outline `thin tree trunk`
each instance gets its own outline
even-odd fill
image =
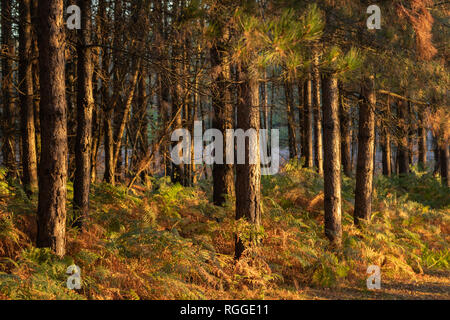
[[[417,132],[415,114],[414,109],[415,109],[412,103],[408,101],[408,162],[411,167],[414,163],[414,142],[415,138],[414,137]]]
[[[21,119],[22,153],[23,182],[24,188],[29,194],[36,192],[38,187],[36,148],[35,127],[33,93],[33,83],[32,64],[31,60],[32,54],[31,13],[30,0],[22,0],[19,4],[20,17],[19,34],[19,91]]]
[[[341,213],[341,173],[340,144],[339,104],[339,97],[337,76],[335,74],[327,75],[323,78],[323,106],[324,136],[328,138],[324,140],[324,196],[325,234],[332,244],[337,247],[341,247],[342,236]]]
[[[436,174],[439,172],[440,172],[440,154],[437,136],[436,133],[433,133],[433,146],[434,164],[434,168],[433,173]]]
[[[358,136],[357,132],[356,127],[358,127],[357,120],[352,117],[351,116],[352,127],[353,129],[351,134],[352,138],[351,157],[351,167],[354,168],[355,168],[355,161],[357,161],[357,150],[358,140]]]
[[[131,107],[137,82],[139,72],[139,68],[140,62],[137,62],[136,66],[135,66],[133,75],[130,84],[128,95],[126,100],[122,117],[118,125],[116,133],[114,138],[115,142],[114,147],[114,158],[113,162],[116,163],[119,161],[120,152],[122,143],[122,139],[124,134],[125,128],[129,118],[129,114]]]
[[[359,131],[358,136],[358,154],[356,178],[355,201],[354,218],[355,224],[359,224],[360,220],[369,220],[371,216],[372,186],[373,178],[373,170],[374,136],[375,122],[374,111],[376,100],[374,88],[374,78],[373,76],[368,79],[365,79],[362,85],[362,95],[364,100],[360,105]]]
[[[398,107],[399,128],[400,134],[400,140],[398,146],[398,159],[399,175],[407,174],[409,171],[409,154],[408,131],[408,107],[406,102],[400,100]]]
[[[352,175],[351,156],[351,119],[349,110],[349,106],[347,107],[344,103],[342,94],[340,94],[339,97],[340,124],[341,144],[341,158],[344,174],[349,177]],[[328,140],[328,136],[324,134],[324,135]]]
[[[313,115],[312,92],[312,81],[309,74],[305,82],[304,87],[304,98],[303,119],[303,123],[305,135],[304,146],[305,167],[309,168],[313,168]]]
[[[35,127],[35,143],[36,149],[37,171],[39,170],[40,157],[41,151],[41,138],[40,121],[39,112],[40,98],[38,92],[40,92],[39,75],[39,62],[37,58],[39,54],[39,50],[38,46],[37,35],[39,29],[38,24],[38,1],[31,1],[31,10],[32,32],[32,57],[36,57],[32,63],[33,90],[34,95],[33,104],[34,117]]]
[[[314,52],[312,72],[313,86],[313,97],[314,119],[314,137],[315,135],[314,143],[315,165],[319,174],[323,174],[323,164],[322,125],[321,105],[320,89],[321,85],[319,69],[319,55],[318,48],[314,48],[313,51]]]
[[[295,122],[295,117],[293,103],[293,98],[292,85],[287,79],[285,82],[284,88],[286,103],[286,108],[288,123],[288,127],[289,149],[289,154],[290,158],[297,159],[298,157],[298,152],[296,135]]]
[[[419,119],[418,138],[418,147],[419,151],[418,164],[420,169],[424,170],[426,169],[427,161],[427,130],[424,119],[424,114],[422,111],[421,115],[421,119]]]
[[[3,110],[3,124],[2,128],[3,138],[3,143],[2,152],[4,164],[7,169],[7,177],[16,177],[15,148],[15,142],[14,135],[15,131],[14,118],[13,85],[13,59],[15,51],[14,41],[12,31],[12,0],[1,0],[1,37],[3,50],[7,56],[2,58],[2,81],[1,85]]]
[[[449,160],[450,156],[449,147],[449,143],[447,142],[442,142],[440,146],[439,145],[440,159],[440,168],[442,184],[444,186],[450,187],[450,183]]]
[[[390,177],[392,173],[391,156],[391,145],[390,132],[389,128],[387,124],[383,124],[381,129],[383,134],[382,135],[381,139],[382,155],[382,159],[383,175]],[[388,95],[387,99],[386,108],[386,112],[385,116],[389,119],[390,119],[390,112],[391,114],[390,105],[390,98]]]
[[[66,67],[65,71],[66,79],[66,83],[67,115],[68,118],[67,123],[67,128],[68,132],[67,136],[68,144],[68,179],[72,182],[75,172],[75,156],[76,134],[76,84],[77,62],[77,57],[70,55],[66,61]]]
[[[105,164],[104,181],[114,185],[115,181],[115,174],[114,151],[113,128],[112,120],[112,116],[113,112],[109,107],[105,107],[107,108],[105,113],[104,124],[104,142]]]
[[[65,250],[66,202],[67,156],[68,149],[67,142],[67,104],[65,90],[65,34],[64,9],[62,0],[39,1],[39,61],[41,93],[40,114],[42,137],[42,152],[39,173],[39,195],[37,223],[38,227],[37,240],[37,247],[49,247],[59,256],[64,256]]]
[[[89,197],[91,177],[91,163],[92,125],[92,114],[94,102],[92,77],[93,73],[92,54],[89,45],[90,44],[91,12],[90,2],[85,0],[78,0],[78,4],[81,10],[81,18],[82,23],[77,46],[78,63],[78,67],[77,116],[77,129],[75,151],[75,167],[74,192],[73,205],[75,212],[75,225],[82,228],[87,217],[89,209]]]
[[[304,86],[300,79],[298,82],[297,88],[298,96],[298,105],[299,123],[300,145],[300,150],[299,148],[301,160],[305,158],[305,136],[304,115],[304,111],[305,107],[304,102]]]
[[[147,114],[148,98],[146,92],[146,81],[147,75],[142,67],[138,83],[137,99],[133,111],[133,123],[130,124],[132,129],[130,136],[131,145],[133,149],[133,153],[131,163],[132,171],[135,171],[136,167],[144,158],[148,151],[148,119]],[[140,177],[143,182],[145,176],[145,172],[143,172]]]

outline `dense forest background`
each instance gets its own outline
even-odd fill
[[[63,1],[1,0],[0,272],[0,299],[268,299],[341,298],[450,299],[450,202],[449,13],[449,2],[436,0],[353,1],[233,0],[93,0]],[[230,129],[255,130],[257,138],[245,140],[245,163],[230,164],[225,161],[174,163],[172,132],[183,127],[193,134],[200,120],[202,133],[211,128],[223,133]],[[260,165],[260,129],[272,155],[273,129],[280,129],[280,171],[266,176],[267,165]],[[381,290],[367,290],[367,267],[379,266],[382,278]],[[67,268],[74,264],[80,269],[80,288],[67,288]],[[372,12],[366,10],[375,3],[381,10],[381,28],[369,29]],[[191,139],[187,158],[195,161],[195,142]],[[235,145],[235,139],[224,134],[224,143]],[[205,138],[202,147],[212,143]]]

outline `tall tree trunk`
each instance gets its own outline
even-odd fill
[[[261,85],[261,94],[263,101],[262,111],[263,117],[263,125],[262,125],[267,131],[266,135],[265,135],[268,148],[270,150],[271,147],[270,142],[270,136],[269,117],[269,105],[268,96],[269,96],[268,92],[267,73],[266,69],[264,69],[263,76],[264,81]]]
[[[68,148],[67,143],[67,110],[65,88],[65,30],[63,0],[57,0],[39,1],[39,59],[41,92],[40,109],[40,118],[42,126],[42,152],[39,173],[39,190],[37,247],[49,247],[59,256],[63,256],[65,252],[66,199],[67,159]]]
[[[356,119],[352,117],[351,116],[352,128],[354,128],[351,133],[352,138],[351,141],[352,146],[351,147],[351,167],[354,168],[355,168],[355,161],[357,161],[357,154],[358,136],[358,132],[356,129],[356,127],[358,127],[357,119]]]
[[[309,168],[313,168],[313,115],[312,92],[312,83],[309,73],[304,85],[304,94],[303,123],[305,135],[304,146],[305,167]]]
[[[229,68],[222,65],[224,61],[224,47],[222,42],[217,42],[210,50],[212,67],[217,70],[214,75],[212,90],[212,103],[214,111],[213,127],[221,131],[223,135],[223,145],[226,146],[228,137],[225,131],[233,128],[233,108],[230,89],[228,83],[231,77],[230,70],[223,71],[223,68]],[[226,156],[224,152],[223,164],[214,163],[213,168],[213,200],[214,204],[220,206],[224,205],[227,197],[233,194],[234,177],[233,164],[226,164]]]
[[[183,108],[183,103],[181,98],[182,86],[178,83],[172,87],[171,94],[172,98],[171,113],[171,118],[174,119],[174,130],[182,128],[182,112],[178,110]],[[176,164],[172,162],[171,170],[170,173],[171,179],[173,183],[178,183],[184,186],[184,179],[185,175],[184,168],[184,163]],[[177,66],[173,66],[173,72],[179,74],[180,70]],[[177,145],[177,142],[172,142],[172,149]],[[180,151],[180,159],[182,158],[181,149]]]
[[[39,62],[37,58],[39,53],[38,43],[37,38],[37,34],[39,29],[38,24],[38,1],[31,1],[31,9],[32,31],[32,56],[36,58],[32,62],[33,89],[34,97],[33,101],[33,105],[35,128],[35,142],[36,150],[37,170],[39,170],[40,157],[41,151],[41,140],[40,119],[39,114],[40,96],[36,93],[40,92],[39,75]]]
[[[374,77],[364,79],[362,86],[362,95],[364,100],[360,105],[359,127],[358,138],[358,153],[356,179],[355,200],[354,218],[355,224],[359,224],[360,220],[369,220],[371,216],[372,186],[373,178],[373,164],[375,120],[374,111],[376,100],[374,85]]]
[[[440,172],[440,153],[439,149],[438,140],[436,133],[433,132],[433,148],[434,164],[434,168],[433,173],[436,174]]]
[[[104,47],[101,52],[102,55],[101,60],[101,68],[102,74],[101,89],[102,105],[104,117],[103,122],[104,139],[103,143],[104,149],[104,170],[103,181],[107,183],[114,184],[115,182],[115,174],[114,151],[113,128],[113,109],[112,102],[109,96],[109,88],[111,79],[110,72],[110,53],[106,47]],[[106,17],[107,5],[105,0],[99,0],[99,12],[101,33],[108,33],[108,26],[106,22]],[[100,39],[103,45],[107,46],[109,44],[106,39]]]
[[[113,113],[111,107],[106,107],[104,121],[104,142],[105,164],[104,181],[114,185],[115,181],[115,174],[114,151],[113,126],[112,119]]]
[[[73,205],[75,212],[75,225],[81,228],[88,215],[89,207],[89,198],[91,175],[91,165],[90,161],[91,154],[92,132],[92,114],[94,102],[92,77],[93,73],[92,55],[90,47],[91,17],[91,6],[89,1],[85,0],[78,0],[78,4],[81,10],[82,23],[77,46],[78,64],[77,118],[77,127],[75,151],[75,167],[74,192]]]
[[[306,159],[304,155],[305,155],[305,136],[304,115],[304,111],[305,107],[304,102],[305,102],[304,95],[304,86],[301,80],[299,80],[298,83],[297,87],[298,97],[298,105],[299,123],[300,145],[299,152],[300,150],[300,155],[301,159]],[[273,83],[272,86],[273,88]],[[273,97],[272,100],[273,102]]]
[[[288,121],[288,127],[289,149],[289,154],[290,158],[297,159],[298,157],[298,152],[296,135],[295,122],[295,117],[293,103],[293,98],[292,85],[287,79],[285,82],[284,88],[286,103],[286,109]]]
[[[134,65],[134,72],[131,79],[129,91],[126,99],[124,109],[117,127],[115,128],[117,129],[114,136],[115,143],[114,146],[114,158],[113,162],[116,163],[119,161],[120,154],[122,143],[123,136],[125,131],[125,128],[129,118],[129,114],[131,107],[138,78],[140,65],[140,60]]]
[[[400,100],[398,107],[399,128],[400,136],[400,140],[398,146],[398,161],[399,175],[406,174],[409,172],[409,154],[408,131],[408,107],[406,102]]]
[[[341,158],[344,174],[349,177],[352,175],[351,154],[351,124],[352,126],[349,107],[344,104],[342,93],[339,96],[340,125],[341,145]],[[324,134],[324,135],[328,140],[328,136]]]
[[[390,131],[388,125],[389,124],[382,124],[381,132],[382,132],[381,142],[382,154],[382,167],[383,175],[390,177],[392,173],[391,156],[391,146]],[[390,105],[390,98],[388,95],[387,99],[386,108],[386,112],[385,116],[389,119],[390,119],[390,112],[391,114]]]
[[[100,107],[101,103],[100,94],[99,94],[101,89],[98,80],[98,75],[100,71],[98,67],[96,67],[97,63],[93,62],[94,66],[94,70],[93,83],[95,89],[93,89],[94,103],[92,118],[92,129],[91,133],[92,137],[91,150],[90,161],[91,183],[95,183],[97,176],[97,162],[99,149],[103,135],[102,124],[103,120],[102,115],[103,117],[102,111]]]
[[[327,137],[324,141],[324,192],[325,234],[332,244],[337,247],[341,246],[342,237],[341,214],[341,170],[340,147],[339,101],[339,97],[337,77],[334,73],[323,77],[323,108],[324,136]]]
[[[31,59],[32,55],[31,13],[30,0],[21,0],[19,4],[20,17],[19,34],[19,96],[20,100],[22,151],[23,184],[25,189],[28,193],[34,193],[38,187],[36,148],[34,109],[33,94],[33,84],[32,63]]]
[[[236,164],[236,220],[243,218],[250,223],[252,228],[259,229],[261,217],[260,196],[260,187],[261,171],[260,164],[259,131],[260,122],[259,113],[259,99],[258,80],[251,76],[247,67],[241,67],[240,74],[242,83],[239,86],[239,95],[237,113],[237,128],[245,131],[250,130],[254,130],[256,135],[253,140],[250,137],[245,144],[245,164]],[[235,245],[235,258],[239,259],[246,247],[239,235],[237,235]],[[249,242],[254,243],[258,241],[253,235]],[[250,163],[251,154],[253,155],[256,163]]]
[[[409,166],[412,166],[414,161],[414,137],[417,132],[415,114],[414,107],[411,102],[408,102],[408,162]]]
[[[422,111],[421,118],[422,119],[418,119],[419,123],[418,132],[418,147],[419,151],[418,164],[420,169],[424,170],[426,169],[427,161],[427,130],[424,119],[424,115]]]
[[[321,101],[320,91],[321,83],[320,75],[319,70],[319,55],[318,48],[314,48],[313,53],[314,57],[313,58],[312,77],[313,81],[313,97],[314,119],[314,137],[315,135],[314,143],[315,165],[319,174],[323,174],[323,161],[322,128]]]
[[[66,83],[67,115],[68,118],[67,123],[67,128],[68,132],[67,136],[68,144],[68,179],[72,182],[75,172],[75,161],[76,129],[76,89],[77,57],[70,53],[66,61],[65,76],[66,74]],[[75,41],[76,37],[73,37],[72,41]],[[70,32],[66,35],[72,35]]]
[[[2,128],[3,141],[2,152],[4,164],[7,169],[7,177],[16,177],[15,148],[14,132],[15,134],[14,115],[13,88],[13,59],[15,51],[14,41],[12,31],[12,0],[1,0],[1,27],[2,51],[8,56],[2,58],[2,81],[1,85],[3,110]]]
[[[439,148],[440,158],[440,168],[442,183],[442,185],[449,187],[450,187],[450,181],[449,160],[450,156],[449,147],[449,143],[445,141],[440,144]]]
[[[146,71],[142,68],[138,84],[137,99],[133,112],[133,122],[131,125],[134,129],[131,134],[130,139],[132,141],[131,146],[133,147],[132,166],[133,171],[137,170],[138,164],[145,159],[143,159],[148,152],[148,117],[147,112],[148,102],[148,98],[146,90],[146,82],[147,76]],[[143,182],[146,172],[143,172],[140,177]],[[150,77],[149,81],[151,81]]]

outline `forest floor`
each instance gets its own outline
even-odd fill
[[[415,170],[408,176],[388,178],[377,176],[374,183],[372,220],[360,229],[354,227],[352,217],[355,182],[354,178],[343,178],[342,186],[343,206],[343,241],[341,250],[331,249],[323,233],[323,179],[311,170],[301,168],[297,163],[287,163],[280,174],[262,178],[262,227],[256,230],[243,221],[235,221],[233,199],[222,209],[211,204],[211,181],[201,181],[194,187],[187,188],[170,183],[167,178],[152,178],[130,190],[121,185],[93,184],[91,196],[91,214],[84,232],[71,227],[75,219],[70,205],[73,194],[72,185],[68,183],[67,256],[60,260],[47,249],[38,249],[33,246],[36,236],[36,198],[28,199],[18,184],[4,179],[0,169],[0,299],[450,299],[450,194],[432,174]],[[244,241],[256,232],[262,240],[259,246],[247,250],[239,261],[233,260],[234,236],[237,232]],[[67,289],[67,267],[73,264],[81,269],[81,290]],[[367,269],[371,264],[381,268],[381,289],[367,290]]]
[[[304,294],[306,299],[330,299],[335,300],[372,299],[379,300],[383,299],[392,300],[450,300],[450,271],[437,271],[426,274],[418,275],[415,280],[401,280],[389,279],[386,281],[382,281],[381,289],[377,290],[368,290],[362,287],[350,286],[343,286],[332,289],[327,288],[317,289],[306,288],[299,291]]]

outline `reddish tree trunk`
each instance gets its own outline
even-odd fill
[[[369,220],[371,216],[372,186],[373,178],[373,166],[374,140],[375,120],[374,111],[376,100],[374,88],[374,79],[373,77],[364,80],[362,88],[362,95],[364,100],[360,105],[359,129],[358,138],[358,153],[356,179],[355,200],[354,218],[355,224],[359,224],[359,220]]]
[[[284,89],[286,102],[286,110],[288,121],[288,128],[289,150],[289,154],[290,158],[297,159],[298,157],[298,151],[296,139],[295,118],[294,110],[293,105],[293,97],[292,86],[289,81],[285,81]]]
[[[406,102],[400,100],[398,107],[399,128],[400,134],[400,140],[398,146],[398,167],[399,175],[407,174],[409,171],[409,154],[408,131],[408,107]]]
[[[12,0],[1,0],[1,28],[2,50],[8,57],[2,57],[2,81],[1,86],[3,110],[2,129],[3,141],[2,152],[4,164],[7,169],[7,176],[12,177],[16,176],[15,149],[15,142],[14,135],[15,131],[14,122],[13,82],[13,59],[15,52],[14,41],[12,31]]]
[[[337,247],[341,246],[342,237],[341,214],[341,172],[340,149],[339,99],[337,81],[337,77],[334,73],[323,77],[323,108],[324,136],[327,137],[324,141],[324,194],[325,234],[332,244]]]
[[[89,46],[90,42],[91,14],[90,2],[85,0],[78,0],[78,4],[81,9],[82,23],[77,46],[78,64],[77,118],[77,128],[75,150],[75,166],[74,193],[73,205],[75,212],[75,226],[82,227],[85,220],[88,215],[89,205],[89,197],[91,177],[91,162],[92,124],[92,114],[94,102],[92,77],[93,73],[92,54],[91,50]]]
[[[304,149],[305,167],[309,168],[313,168],[313,115],[312,92],[312,82],[309,75],[305,82],[304,87],[304,94],[303,123],[305,135],[304,142]]]
[[[450,182],[449,161],[450,156],[449,151],[449,143],[447,142],[441,142],[443,143],[439,146],[440,158],[440,169],[441,173],[442,185],[449,187],[450,187]]]
[[[36,145],[33,92],[33,83],[32,64],[31,60],[32,54],[31,14],[30,0],[24,0],[19,3],[20,18],[19,33],[19,94],[20,102],[21,124],[22,150],[23,184],[26,191],[30,193],[37,191],[38,185],[37,168]]]
[[[352,123],[349,110],[349,106],[344,105],[343,97],[344,96],[340,95],[339,103],[340,119],[341,148],[341,158],[344,174],[349,177],[352,175],[351,150],[351,127]]]
[[[245,164],[236,164],[236,220],[243,218],[251,224],[252,228],[259,228],[261,216],[260,197],[260,185],[261,173],[259,151],[259,132],[260,120],[259,115],[258,82],[250,74],[247,68],[242,68],[240,73],[242,82],[239,86],[239,96],[237,112],[237,128],[246,131],[250,129],[256,130],[256,141],[251,142],[250,138],[245,144]],[[239,259],[246,247],[239,234],[236,239],[235,250],[235,258]],[[250,164],[250,154],[254,154],[256,159],[255,164]],[[253,243],[258,240],[252,236],[250,240]]]
[[[382,138],[381,136],[382,157],[383,175],[390,177],[392,173],[391,156],[391,146],[390,131],[388,125],[389,124],[385,124],[383,125],[382,126]],[[390,99],[388,95],[386,106],[386,115],[389,120],[390,114]]]
[[[319,174],[323,174],[323,161],[322,128],[322,124],[321,105],[320,88],[321,84],[320,82],[319,63],[318,48],[314,48],[314,55],[312,72],[313,84],[313,97],[314,119],[314,137],[315,135],[314,143],[315,165]]]
[[[66,201],[67,157],[68,148],[67,143],[67,103],[65,91],[65,34],[64,9],[62,0],[39,1],[39,60],[41,93],[40,112],[42,151],[39,175],[38,231],[37,242],[37,247],[49,247],[59,256],[63,256],[65,251]]]
[[[221,131],[224,139],[223,144],[225,147],[227,144],[227,140],[226,129],[233,129],[233,107],[231,103],[231,93],[227,81],[231,75],[220,69],[224,68],[223,63],[224,55],[223,57],[224,48],[222,42],[219,42],[211,48],[211,57],[212,67],[217,69],[212,88],[212,103],[214,112],[213,127]],[[224,205],[227,197],[232,195],[234,190],[234,173],[232,164],[226,164],[225,153],[224,154],[223,164],[218,164],[216,162],[213,166],[213,200],[214,204],[220,206]]]

